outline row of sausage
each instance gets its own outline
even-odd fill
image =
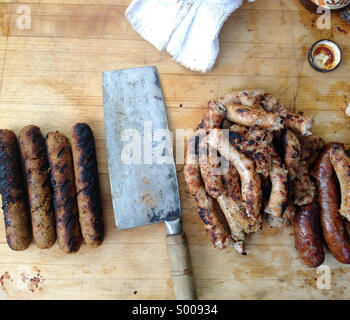
[[[47,249],[53,246],[57,239],[60,249],[66,253],[78,252],[83,238],[88,245],[96,247],[102,243],[104,234],[97,162],[94,137],[90,125],[83,123],[78,123],[73,126],[71,137],[71,144],[64,134],[57,132],[49,132],[45,139],[39,127],[32,125],[24,127],[20,132],[18,137],[10,130],[0,130],[0,191],[5,224],[7,242],[11,249],[18,251],[25,250],[33,239],[38,248]]]

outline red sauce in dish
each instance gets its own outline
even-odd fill
[[[316,56],[320,55],[320,54],[324,56],[328,56],[328,59],[324,62],[323,66],[324,64],[325,69],[327,69],[332,66],[333,63],[335,59],[332,49],[327,46],[323,44],[320,45],[320,46],[316,48],[313,54],[313,58],[315,61]]]

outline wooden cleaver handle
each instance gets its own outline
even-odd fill
[[[173,235],[167,235],[166,237],[168,257],[169,261],[171,274],[172,278],[173,287],[176,300],[197,300],[195,285],[193,274],[191,261],[186,239],[185,233],[183,232]]]

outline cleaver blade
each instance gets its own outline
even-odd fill
[[[154,133],[162,129],[168,130],[168,125],[164,102],[156,67],[144,67],[138,68],[103,72],[103,99],[105,128],[110,180],[113,205],[116,222],[119,229],[130,228],[155,223],[173,220],[181,217],[181,210],[176,170],[172,150],[172,145],[168,145],[171,153],[170,163],[156,164],[152,156],[152,152],[160,142],[155,140]],[[125,158],[136,163],[125,163]],[[128,152],[133,152],[138,154],[129,156]]]
[[[176,299],[196,299],[196,295],[191,263],[185,235],[181,229],[181,209],[176,171],[166,112],[158,74],[156,67],[151,66],[103,72],[102,82],[104,118],[109,171],[111,191],[114,213],[118,230],[162,222],[166,223],[168,234],[166,240],[174,291]]]

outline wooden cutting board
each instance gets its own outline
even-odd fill
[[[301,110],[315,119],[314,133],[323,137],[328,141],[335,140],[350,144],[350,120],[345,117],[344,110],[350,98],[349,70],[350,66],[350,28],[337,17],[332,17],[332,30],[317,30],[316,25],[317,16],[310,13],[298,1],[280,0],[258,0],[254,3],[247,3],[233,14],[224,26],[220,36],[220,55],[214,68],[208,75],[191,72],[176,64],[166,52],[160,53],[135,33],[125,20],[124,11],[131,0],[25,0],[31,11],[31,30],[17,28],[21,3],[5,0],[0,5],[0,127],[11,129],[18,133],[23,126],[33,124],[40,126],[43,132],[58,130],[68,135],[74,122],[88,122],[93,129],[96,138],[106,229],[106,237],[102,246],[95,250],[83,245],[78,253],[71,255],[62,254],[56,244],[51,250],[41,251],[33,244],[24,252],[13,252],[7,247],[2,217],[0,224],[0,299],[164,299],[173,298],[165,244],[165,227],[161,224],[130,230],[116,231],[109,186],[103,120],[101,82],[102,71],[147,65],[156,65],[159,71],[171,130],[194,128],[204,114],[206,101],[221,95],[231,89],[260,88],[269,91],[295,111]],[[272,228],[265,224],[262,230],[247,239],[248,256],[240,256],[231,249],[220,251],[214,249],[197,216],[194,200],[187,193],[183,177],[183,165],[177,165],[183,212],[183,226],[188,237],[199,299],[350,299],[350,268],[339,263],[327,252],[325,264],[331,270],[331,289],[317,289],[318,270],[303,266],[294,247],[291,228],[281,229]],[[319,74],[311,68],[306,58],[308,49],[314,41],[326,37],[336,40],[343,48],[344,60],[338,70],[328,74]]]

